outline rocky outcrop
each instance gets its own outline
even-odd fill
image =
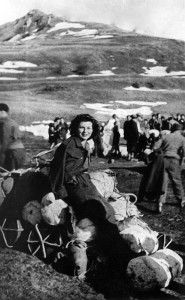
[[[0,26],[0,41],[5,41],[14,42],[39,31],[49,28],[53,17],[53,15],[47,15],[43,13],[38,10],[31,10],[28,14],[21,18],[16,20],[13,22]]]

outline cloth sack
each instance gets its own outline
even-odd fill
[[[92,182],[95,186],[99,193],[106,199],[108,199],[112,194],[116,188],[117,183],[116,176],[114,172],[108,169],[104,170],[101,170],[88,173]]]
[[[86,218],[84,218],[77,223],[74,234],[74,238],[78,240],[86,242],[90,242],[90,241],[94,240],[97,235],[97,229],[95,225],[90,219]]]
[[[101,170],[89,173],[91,181],[101,195],[101,196],[105,198],[113,208],[115,213],[115,217],[117,221],[121,221],[131,216],[135,216],[140,217],[141,215],[135,204],[136,200],[136,196],[134,195],[133,194],[135,202],[130,201],[131,196],[130,198],[129,194],[123,194],[118,191],[117,187],[117,183],[116,174],[112,171],[108,169],[104,170]]]
[[[133,252],[138,253],[145,251],[146,254],[151,254],[157,251],[159,246],[158,237],[157,239],[158,233],[158,232],[151,230],[147,224],[143,221],[142,221],[135,217],[131,218],[129,218],[129,219],[126,223],[126,219],[123,225],[122,223],[123,228],[124,228],[120,233],[122,237],[128,244]]]
[[[36,200],[28,202],[23,208],[22,213],[22,218],[26,221],[33,225],[37,225],[36,224],[41,222],[42,218],[41,209],[41,204]]]
[[[56,200],[54,195],[52,192],[47,194],[42,198],[41,207],[41,213],[44,220],[47,224],[52,225],[64,224],[66,219],[66,212],[65,208],[69,207],[68,206],[62,199],[58,199]]]
[[[183,261],[181,257],[175,252],[169,249],[164,249],[159,251],[149,256],[142,256],[132,259],[129,263],[126,271],[128,279],[130,283],[136,290],[141,291],[149,291],[163,288],[168,286],[171,280],[180,275],[183,267]]]
[[[124,194],[117,192],[113,192],[111,196],[108,201],[113,208],[115,213],[115,217],[117,221],[122,221],[126,218],[130,217],[135,216],[139,218],[141,215],[140,211],[139,211],[134,203],[130,201],[130,196],[126,194]]]

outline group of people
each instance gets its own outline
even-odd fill
[[[127,116],[123,126],[124,132],[124,139],[126,140],[127,144],[128,160],[132,160],[134,158],[143,158],[147,152],[147,154],[158,146],[158,141],[160,141],[166,134],[170,133],[172,128],[174,124],[181,124],[182,130],[185,130],[185,115],[177,113],[175,117],[172,115],[166,118],[159,113],[151,115],[153,116],[149,119],[144,119],[141,114],[131,115]]]
[[[128,115],[125,120],[121,120],[116,114],[113,114],[112,118],[106,122],[99,123],[99,132],[91,141],[91,153],[95,155],[95,156],[104,157],[108,155],[116,157],[121,157],[122,155],[120,149],[121,143],[126,144],[127,150],[127,160],[133,160],[138,159],[142,160],[146,158],[149,153],[155,148],[158,141],[163,136],[170,132],[173,124],[177,123],[182,125],[182,130],[185,130],[185,115],[177,113],[175,117],[173,116],[166,117],[166,118],[159,113],[153,114],[150,119],[144,118],[139,112],[138,114]],[[66,122],[63,117],[56,117],[53,123],[50,123],[48,131],[50,148],[53,149],[54,146],[66,140],[66,138],[70,136],[70,122]],[[120,140],[122,136],[124,140]]]

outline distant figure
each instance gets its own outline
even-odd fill
[[[136,120],[138,129],[139,135],[143,134],[143,132],[141,128],[141,124],[143,121],[143,116],[139,113],[136,114],[137,119]]]
[[[181,117],[179,123],[180,121],[180,125],[181,123],[183,127],[183,130],[185,130],[185,115],[183,114],[181,114]]]
[[[113,137],[112,150],[111,150],[116,156],[120,156],[121,155],[119,147],[120,137],[120,121],[117,115],[115,114],[112,116],[115,121],[114,123],[113,132]]]
[[[131,116],[129,114],[126,118],[126,119],[123,126],[124,134],[124,138],[127,142],[127,138],[129,133],[129,123],[130,125],[129,121],[131,120]]]
[[[167,119],[163,116],[161,117],[162,123],[161,130],[164,131],[165,130],[166,132],[166,130],[170,131],[171,127],[169,118]]]
[[[135,157],[137,150],[137,144],[139,137],[139,133],[137,123],[137,116],[135,115],[131,115],[131,121],[130,119],[128,129],[127,142],[128,160],[130,161],[131,159]]]
[[[54,120],[54,145],[57,145],[59,138],[59,132],[60,118],[58,117],[57,116]]]
[[[50,123],[49,126],[48,131],[49,139],[48,140],[50,145],[50,149],[52,149],[55,145],[55,134],[54,123]]]
[[[113,138],[113,129],[115,120],[112,116],[111,120],[110,118],[106,124],[105,124],[103,133],[104,133],[102,137],[103,154],[105,156],[110,152],[112,148]]]
[[[18,125],[15,121],[10,118],[9,113],[9,106],[3,103],[0,103],[0,166],[9,171],[16,169],[22,168],[24,165],[26,156],[25,154],[25,150],[23,144],[21,140],[21,133]]]
[[[142,134],[140,134],[137,147],[138,152],[140,160],[141,159],[142,159],[144,155],[144,151],[146,150],[149,140],[150,135],[149,132],[150,131],[148,121],[147,119],[144,119],[141,125],[141,128]]]
[[[154,114],[152,114],[152,117],[149,121],[150,130],[151,129],[155,129],[156,121],[156,115]]]
[[[158,113],[156,115],[156,121],[154,125],[155,129],[159,131],[160,133],[162,125],[161,115],[162,114]]]
[[[59,137],[62,142],[66,140],[67,130],[68,132],[68,126],[63,117],[61,117],[60,120],[59,127],[58,129]]]
[[[177,113],[176,116],[175,120],[180,123],[181,118],[181,114],[179,113]]]

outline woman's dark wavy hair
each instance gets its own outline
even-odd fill
[[[91,115],[87,114],[79,114],[81,115],[77,115],[71,122],[70,128],[70,132],[71,136],[75,136],[77,135],[77,131],[80,123],[83,122],[91,122],[93,126],[93,132],[91,136],[91,138],[94,138],[99,132],[100,128],[97,120],[92,117]]]

